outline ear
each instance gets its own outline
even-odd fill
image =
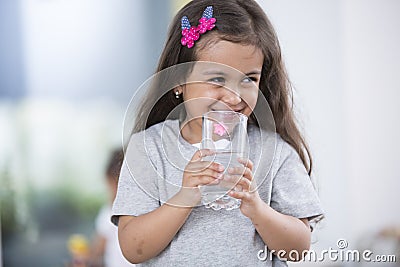
[[[173,89],[174,94],[176,94],[177,91],[179,95],[183,93],[183,86],[181,85],[176,87]]]

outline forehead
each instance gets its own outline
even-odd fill
[[[239,43],[235,43],[223,40],[215,42],[211,42],[206,46],[201,49],[197,52],[197,60],[202,61],[208,61],[222,64],[227,65],[242,72],[242,73],[246,73],[257,70],[261,71],[263,63],[264,57],[260,49],[252,45],[244,45]]]

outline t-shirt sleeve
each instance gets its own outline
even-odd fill
[[[118,220],[119,216],[123,215],[140,216],[154,210],[160,206],[158,189],[157,184],[157,177],[158,173],[153,159],[150,155],[155,153],[148,153],[140,134],[132,137],[128,146],[122,166],[119,178],[117,194],[113,204],[111,220],[114,224],[118,225]]]
[[[284,141],[278,162],[278,169],[274,177],[272,184],[272,193],[270,206],[277,211],[284,214],[299,218],[307,218],[316,221],[322,218],[324,212],[322,208],[320,200],[308,174],[298,154],[292,146],[285,142]]]

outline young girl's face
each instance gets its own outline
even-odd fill
[[[261,50],[251,45],[244,45],[221,40],[201,50],[197,54],[197,58],[200,63],[196,63],[191,73],[188,78],[188,83],[180,88],[183,94],[183,98],[187,115],[186,120],[186,126],[182,130],[182,134],[188,141],[199,142],[201,139],[202,115],[208,111],[219,110],[232,110],[250,116],[256,104],[258,95],[258,89],[264,57]]]

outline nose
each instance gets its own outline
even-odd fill
[[[235,105],[239,104],[242,100],[240,95],[239,90],[234,90],[230,88],[224,88],[223,95],[221,99],[223,102],[229,105]]]

